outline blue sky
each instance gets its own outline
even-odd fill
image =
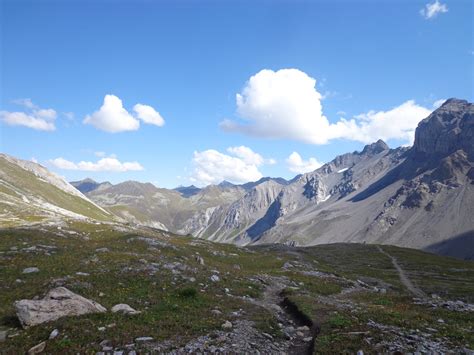
[[[148,181],[162,187],[214,183],[223,178],[240,182],[264,176],[293,177],[298,172],[310,170],[342,153],[360,149],[369,142],[382,137],[393,147],[410,142],[415,125],[445,98],[456,97],[473,101],[474,82],[473,2],[469,0],[375,1],[47,1],[1,0],[1,58],[0,147],[2,152],[24,159],[34,159],[71,181],[87,177],[115,182],[130,180]],[[134,110],[136,104],[146,105],[148,115]],[[109,109],[99,111],[109,94]]]

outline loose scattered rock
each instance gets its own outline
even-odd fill
[[[16,301],[14,305],[16,310],[17,315],[23,327],[27,327],[53,321],[66,316],[74,316],[92,313],[101,313],[106,312],[106,308],[94,301],[88,299],[76,294],[64,287],[59,287],[49,291],[42,300],[25,300]]]
[[[117,304],[111,308],[111,311],[114,313],[121,313],[125,314],[130,315],[140,314],[141,312],[134,309],[130,306],[127,304]]]
[[[217,275],[212,275],[210,278],[211,281],[214,282],[218,282],[220,281],[220,277]]]
[[[223,328],[221,329],[227,330],[232,329],[233,326],[231,322],[229,321],[227,321],[223,323],[221,327]]]
[[[140,343],[153,341],[153,337],[148,337],[144,336],[146,337],[139,337],[135,339],[135,342]]]
[[[2,342],[6,340],[8,332],[6,331],[2,331],[4,330],[0,331],[0,342]]]
[[[28,350],[28,355],[31,355],[38,354],[44,351],[46,347],[46,341],[44,341],[33,347]]]
[[[211,314],[215,315],[213,316],[218,316],[222,315],[222,312],[221,311],[217,309],[213,309],[212,311],[211,309]]]
[[[40,271],[39,268],[35,267],[28,267],[23,270],[23,274],[35,273]]]
[[[50,334],[49,337],[50,340],[54,339],[59,335],[59,331],[58,329],[54,329]]]

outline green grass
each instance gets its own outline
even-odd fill
[[[370,337],[381,340],[385,335],[368,328],[368,320],[409,329],[421,329],[436,326],[439,335],[445,337],[453,344],[474,347],[472,332],[474,325],[470,315],[414,305],[399,282],[390,260],[371,246],[355,245],[335,245],[296,249],[291,254],[272,247],[247,248],[204,242],[197,244],[194,238],[176,236],[147,228],[138,229],[132,232],[118,232],[109,224],[91,224],[75,221],[61,231],[62,237],[56,228],[45,227],[45,231],[22,229],[0,229],[0,328],[18,335],[1,344],[6,353],[25,352],[32,346],[48,338],[49,333],[56,328],[60,330],[60,336],[47,344],[47,352],[55,353],[70,352],[88,353],[101,350],[97,344],[106,339],[110,340],[113,346],[124,346],[140,336],[150,336],[158,340],[172,339],[179,346],[194,338],[219,329],[225,320],[232,320],[231,313],[241,310],[244,318],[253,321],[257,329],[277,337],[283,336],[275,316],[265,309],[243,300],[240,296],[262,299],[265,286],[257,279],[264,274],[287,280],[292,285],[282,293],[322,329],[315,343],[318,353],[372,352],[373,350],[358,333],[370,331]],[[125,302],[142,313],[132,316],[110,313],[65,318],[43,325],[24,330],[19,327],[13,305],[13,301],[45,295],[59,280],[72,291],[98,302],[109,309],[116,304]],[[432,288],[445,288],[444,293],[465,299],[470,297],[471,286],[474,280],[470,273],[455,270],[471,270],[471,263],[429,255],[424,260],[417,251],[389,247],[389,252],[397,257],[410,277],[418,277],[417,282],[427,293]],[[298,261],[311,265],[319,270],[356,280],[362,276],[377,278],[394,286],[385,294],[367,292],[339,293],[351,284],[338,277],[317,277],[304,274],[305,267],[281,268],[288,261],[296,265]],[[34,252],[12,251],[12,246],[18,250],[40,244],[56,246],[49,256],[39,249]],[[179,262],[189,267],[178,276],[162,266],[170,262]],[[328,297],[339,299],[343,304],[350,303],[357,307],[352,311],[322,301]],[[152,247],[136,237],[144,237],[158,240],[162,245]],[[33,274],[22,274],[23,268],[37,266],[41,272]],[[209,279],[217,270],[221,281],[213,283]],[[206,263],[202,266],[194,259],[198,252]],[[108,248],[109,252],[96,252],[96,248]],[[223,313],[218,316],[213,314],[212,309],[218,309]],[[76,272],[88,272],[90,276],[78,276]],[[64,229],[74,230],[76,234],[65,233]],[[437,321],[440,317],[446,322],[441,325]],[[153,273],[152,263],[159,265]],[[430,285],[430,279],[434,280],[436,287]],[[430,264],[443,266],[430,268]],[[227,296],[226,288],[230,294],[238,297]]]

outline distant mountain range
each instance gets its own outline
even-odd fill
[[[227,182],[202,188],[193,186],[164,189],[151,184],[128,181],[120,184],[98,183],[90,179],[70,183],[79,190],[76,194],[69,192],[71,186],[62,190],[90,203],[91,210],[102,218],[109,218],[104,213],[113,214],[117,220],[145,225],[220,242],[240,244],[283,243],[301,245],[309,245],[338,242],[359,242],[389,244],[422,249],[463,258],[474,258],[474,105],[463,100],[450,99],[418,125],[413,146],[391,149],[381,140],[367,146],[361,151],[341,155],[313,172],[299,175],[290,181],[280,178],[263,178],[259,181],[238,185]],[[2,187],[8,182],[21,190],[21,182],[6,175],[5,166],[27,164],[13,158],[2,155],[1,164]],[[28,197],[36,192],[31,188]]]

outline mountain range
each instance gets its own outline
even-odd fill
[[[342,242],[389,244],[426,250],[441,254],[470,259],[474,257],[474,105],[464,100],[450,99],[417,126],[413,146],[391,149],[381,140],[365,146],[363,150],[338,156],[315,171],[299,175],[290,181],[280,178],[263,178],[259,181],[238,185],[227,182],[202,188],[191,186],[172,189],[159,188],[150,183],[130,181],[114,184],[108,182],[98,183],[90,179],[67,183],[40,165],[4,155],[0,156],[1,191],[4,217],[8,217],[10,222],[22,215],[35,216],[42,218],[61,215],[143,225],[214,241],[239,245],[281,243],[302,246]]]

